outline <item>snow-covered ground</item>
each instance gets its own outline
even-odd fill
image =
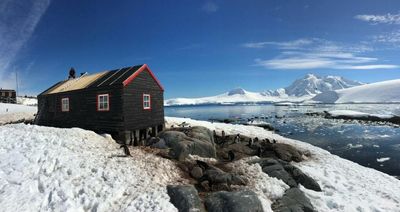
[[[328,111],[328,114],[333,117],[338,117],[343,116],[357,118],[361,118],[374,117],[384,119],[388,119],[394,117],[394,115],[390,114],[375,114],[362,112],[350,110],[331,110],[333,111]]]
[[[363,85],[350,88],[333,91],[324,92],[314,97],[313,100],[318,102],[327,103],[396,103],[400,102],[400,79],[385,81]]]
[[[31,106],[36,106],[38,103],[38,101],[36,97],[22,97],[18,96],[17,99],[17,103],[19,104]]]
[[[29,106],[16,104],[0,103],[0,125],[7,123],[18,121],[24,119],[34,119],[34,115],[37,111],[37,107],[35,106]]]
[[[76,128],[70,129],[63,129],[21,124],[0,126],[0,199],[1,211],[177,211],[170,202],[166,190],[166,184],[178,184],[185,181],[180,178],[180,171],[172,161],[158,157],[138,149],[131,149],[132,157],[118,157],[124,154],[121,148],[108,136],[102,136],[89,131]]]
[[[166,117],[167,125],[176,125],[180,123],[185,122],[193,126],[203,126],[220,133],[222,129],[227,133],[235,134],[239,133],[243,135],[262,138],[276,139],[279,142],[287,143],[305,151],[309,151],[312,155],[309,159],[299,163],[293,163],[304,172],[315,179],[322,187],[323,192],[317,192],[303,188],[301,189],[304,191],[318,211],[400,211],[400,180],[374,169],[368,168],[331,154],[324,150],[304,142],[299,141],[286,138],[265,130],[259,127],[238,125],[219,123],[212,123],[204,121],[199,121],[186,118],[180,118]],[[258,192],[262,199],[268,199],[268,195]]]

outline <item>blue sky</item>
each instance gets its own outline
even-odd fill
[[[175,1],[138,1],[122,0],[118,1],[24,0],[19,1],[3,0],[0,5],[0,87],[15,87],[15,71],[19,74],[20,88],[21,94],[37,94],[58,81],[65,79],[69,68],[74,67],[79,72],[87,72],[92,73],[104,70],[145,63],[149,65],[166,89],[165,97],[198,97],[218,94],[237,87],[242,87],[251,91],[260,91],[288,86],[292,81],[309,73],[320,75],[338,75],[365,82],[372,82],[400,78],[400,1],[372,0],[349,1],[345,0],[309,0],[211,1],[189,0]]]

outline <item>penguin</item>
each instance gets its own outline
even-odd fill
[[[229,150],[228,153],[229,161],[231,161],[231,162],[235,159],[235,155],[233,151],[231,150]]]
[[[253,145],[253,139],[251,137],[248,142],[248,145],[246,146],[252,147]]]
[[[131,156],[129,149],[127,145],[122,145],[119,147],[124,149],[125,156],[128,156],[126,157]]]

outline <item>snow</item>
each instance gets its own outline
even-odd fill
[[[381,157],[383,158],[378,158],[377,161],[378,162],[380,163],[390,160],[390,157]]]
[[[336,76],[332,76],[320,77],[313,74],[308,74],[303,78],[297,80],[289,86],[285,88],[287,94],[291,96],[296,96],[313,95],[318,94],[324,92],[336,90],[345,88],[349,88],[355,86],[363,85],[363,83],[346,79],[342,77]]]
[[[294,102],[299,103],[312,98],[317,94],[323,92],[346,88],[347,88],[364,84],[359,82],[345,79],[342,77],[335,76],[319,77],[312,74],[307,74],[304,78],[296,80],[289,86],[285,88],[280,88],[276,90],[270,90],[262,92],[250,92],[241,88],[237,88],[222,94],[214,96],[197,98],[177,98],[165,100],[165,106],[180,105],[190,105],[213,104],[225,104],[242,103],[283,102]]]
[[[391,115],[392,114],[375,114],[362,112],[350,110],[333,110],[328,112],[332,117],[346,116],[347,117],[360,118],[375,117],[383,119],[389,119],[395,116]]]
[[[132,157],[120,157],[123,153],[118,144],[107,135],[102,136],[93,132],[76,128],[68,129],[62,129],[20,124],[0,126],[0,203],[2,211],[122,211],[178,211],[169,201],[169,197],[166,191],[166,185],[186,182],[180,178],[180,171],[172,161],[149,154],[140,149],[131,149]]]
[[[281,96],[273,96],[267,95],[263,93],[250,92],[243,89],[235,89],[220,95],[207,97],[195,98],[178,98],[165,100],[164,104],[165,106],[180,105],[190,105],[213,104],[222,104],[245,103],[252,103],[273,102],[289,101],[292,102],[301,102],[307,99],[313,98],[310,96],[297,97]]]
[[[324,103],[396,103],[400,102],[400,79],[392,80],[373,83],[340,90],[325,92],[314,97],[313,100]]]
[[[37,107],[35,106],[29,106],[16,104],[0,103],[0,125],[5,125],[3,124],[14,122],[25,119],[25,120],[29,120],[34,119],[34,115],[37,111]]]
[[[212,123],[204,121],[199,121],[186,118],[165,117],[167,126],[174,125],[184,122],[188,123],[192,126],[203,126],[216,131],[218,134],[222,130],[229,134],[240,134],[252,137],[275,139],[279,142],[290,144],[301,150],[309,151],[312,155],[309,159],[302,162],[292,164],[298,167],[305,173],[315,179],[320,185],[323,191],[317,192],[301,187],[317,210],[320,211],[400,211],[400,180],[374,169],[368,168],[331,154],[329,152],[307,143],[282,137],[270,131],[267,131],[259,127],[237,125],[221,123]]]
[[[38,103],[38,101],[36,97],[17,97],[17,103],[19,104],[31,106],[36,106]]]

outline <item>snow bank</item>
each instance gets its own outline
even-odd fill
[[[324,150],[303,142],[286,138],[265,130],[259,127],[238,125],[219,123],[212,123],[204,121],[199,121],[186,118],[180,118],[166,117],[167,125],[176,125],[183,122],[186,122],[193,126],[203,126],[220,133],[222,129],[229,134],[233,134],[240,133],[247,136],[263,138],[275,139],[279,142],[290,144],[300,149],[309,151],[312,155],[311,159],[298,163],[293,164],[307,174],[317,180],[323,191],[317,192],[303,188],[300,188],[304,191],[318,211],[400,211],[400,181],[393,177],[373,169],[364,167],[358,164],[331,154]]]
[[[166,185],[178,183],[185,180],[180,178],[180,170],[176,168],[172,161],[154,156],[139,149],[131,149],[132,157],[120,157],[123,152],[110,136],[101,136],[93,132],[75,128],[71,129],[62,129],[20,124],[0,126],[0,203],[2,211],[153,211],[177,211],[169,201],[169,197],[166,191]]]
[[[400,79],[392,80],[362,85],[350,88],[333,91],[324,92],[314,97],[313,100],[324,103],[396,103],[400,102]]]
[[[36,97],[17,97],[17,103],[20,104],[30,106],[36,106],[38,103],[38,101]]]
[[[384,114],[374,114],[361,112],[357,111],[349,110],[332,110],[334,111],[329,111],[328,114],[333,117],[338,117],[343,116],[357,118],[364,118],[373,117],[383,119],[389,119],[394,117],[394,115]]]
[[[26,120],[34,119],[34,115],[37,111],[37,107],[35,106],[30,106],[15,104],[0,103],[0,125],[1,125],[12,122],[16,122],[16,121],[25,119]]]
[[[304,96],[300,97],[290,96],[273,96],[261,93],[251,92],[247,91],[243,89],[235,89],[235,90],[228,92],[215,96],[196,98],[177,98],[165,100],[164,104],[165,106],[182,105],[191,105],[214,104],[223,104],[246,103],[252,103],[273,102],[280,102],[284,101],[297,102],[301,102],[307,99],[313,98],[310,96]]]

